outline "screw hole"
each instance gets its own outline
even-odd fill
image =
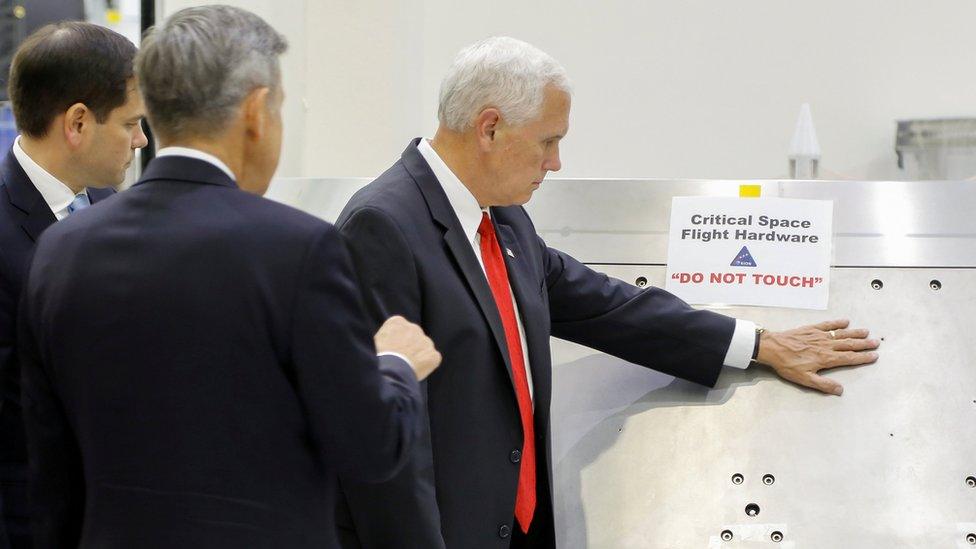
[[[930,283],[930,288],[935,291],[941,290],[942,286],[942,285],[940,281],[938,280],[932,280]]]
[[[771,540],[774,542],[781,542],[783,539],[783,535],[782,533],[778,531],[774,531],[771,535]]]
[[[730,541],[733,539],[733,535],[731,531],[729,530],[724,530],[721,534],[721,539],[724,541]]]
[[[976,488],[976,476],[971,476],[966,479],[966,484],[970,487],[972,488]]]
[[[881,290],[883,287],[883,283],[880,279],[876,279],[871,282],[871,287],[875,290]]]
[[[971,545],[976,545],[976,533],[971,533],[967,535],[967,542]]]
[[[636,286],[640,287],[642,288],[647,286],[648,282],[646,277],[641,276],[637,278],[635,282]]]
[[[774,484],[775,482],[775,478],[772,474],[768,474],[763,476],[763,483],[768,486]]]
[[[737,473],[732,476],[731,480],[734,485],[741,485],[744,481],[744,477],[741,473]]]
[[[745,510],[746,516],[754,517],[758,516],[760,512],[760,508],[756,503],[751,503],[746,506]]]

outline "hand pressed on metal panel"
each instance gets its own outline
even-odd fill
[[[865,329],[848,329],[849,320],[833,320],[780,332],[764,332],[761,336],[757,362],[771,367],[782,378],[797,384],[839,396],[843,393],[843,388],[838,382],[818,374],[821,370],[838,367],[863,365],[873,363],[878,359],[878,353],[872,352],[880,346],[880,340],[868,339],[869,331]]]

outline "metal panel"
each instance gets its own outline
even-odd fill
[[[976,209],[976,182],[934,182],[772,181],[763,183],[763,196],[834,200],[834,266],[976,266],[976,224],[971,216]],[[737,196],[740,181],[564,180],[547,180],[527,207],[539,232],[549,244],[587,262],[606,264],[666,264],[671,198],[675,196]]]
[[[778,329],[834,317],[847,317],[884,339],[881,360],[873,366],[835,371],[830,375],[845,385],[844,397],[831,397],[783,383],[761,368],[725,371],[714,389],[710,390],[639,367],[577,345],[553,340],[554,382],[553,413],[556,508],[560,547],[633,548],[751,547],[878,548],[970,547],[965,536],[976,528],[976,490],[965,481],[976,473],[976,372],[969,337],[976,304],[976,271],[961,269],[866,269],[833,269],[829,313],[768,308],[732,308],[719,311]],[[665,267],[593,266],[628,282],[645,276],[653,286],[664,283]],[[759,516],[749,517],[745,510],[750,503],[759,505]],[[772,532],[782,532],[784,542],[772,543]],[[732,542],[720,541],[725,530],[732,532]],[[762,482],[765,474],[775,477],[772,486]],[[736,473],[745,477],[741,485],[732,483]],[[874,280],[882,281],[882,290],[871,288]],[[743,538],[757,536],[755,545]]]
[[[976,451],[976,358],[969,339],[976,314],[976,197],[966,182],[764,182],[764,195],[835,200],[835,239],[829,312],[768,308],[726,308],[720,312],[781,329],[834,317],[846,317],[884,340],[879,364],[830,373],[847,388],[843,398],[827,396],[790,385],[759,368],[725,371],[714,390],[699,387],[570,343],[553,339],[555,503],[560,547],[627,548],[761,547],[846,548],[960,548],[976,546],[976,485]],[[553,245],[604,272],[632,283],[642,276],[654,285],[663,285],[670,198],[679,195],[737,195],[739,182],[725,181],[547,180],[529,207],[540,233]],[[273,186],[271,196],[333,220],[349,196],[367,180],[281,180]],[[755,517],[745,512],[751,503],[759,508]]]

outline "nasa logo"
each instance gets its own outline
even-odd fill
[[[730,265],[738,267],[756,267],[757,264],[746,246],[744,246],[733,260]]]

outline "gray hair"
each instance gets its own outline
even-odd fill
[[[453,131],[463,131],[472,126],[476,116],[486,108],[497,107],[506,123],[521,125],[539,117],[543,101],[545,88],[550,85],[571,94],[571,88],[565,69],[552,57],[528,43],[510,37],[491,37],[464,48],[457,55],[441,84],[438,113],[440,123]]]
[[[267,87],[276,91],[280,81],[280,69],[278,57],[287,50],[287,41],[265,21],[251,12],[233,6],[212,5],[179,10],[160,25],[146,31],[136,62],[136,70],[151,126],[158,134],[170,137],[213,136],[224,129],[242,100],[256,88]]]

